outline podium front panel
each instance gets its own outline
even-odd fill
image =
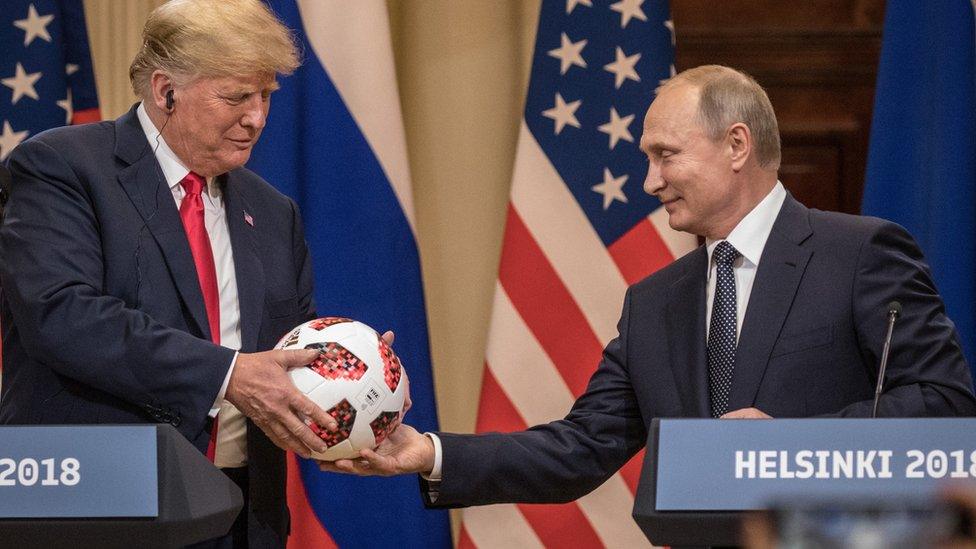
[[[154,517],[158,515],[157,449],[156,426],[0,426],[0,518]]]
[[[948,480],[976,479],[976,419],[952,418],[932,419],[834,419],[722,420],[677,419],[660,421],[657,444],[655,510],[660,511],[734,511],[764,509],[770,502],[799,497],[834,501],[918,497],[934,492],[937,486]]]

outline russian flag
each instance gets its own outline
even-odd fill
[[[280,80],[281,89],[274,94],[268,124],[248,166],[299,203],[314,264],[318,314],[358,319],[381,331],[389,329],[396,333],[396,349],[410,375],[413,406],[407,420],[420,431],[436,430],[437,422],[405,139],[393,61],[386,3],[382,0],[345,3],[314,0],[268,0],[270,7],[295,33],[304,51],[304,63],[294,75]],[[360,478],[319,472],[314,462],[289,457],[289,506],[293,517],[289,547],[451,547],[448,513],[423,509],[416,477]]]

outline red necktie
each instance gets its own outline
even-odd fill
[[[180,216],[188,239],[204,302],[213,343],[220,344],[220,328],[219,295],[214,259],[209,236],[206,229],[203,200],[201,194],[206,185],[205,179],[197,173],[191,171],[180,182],[185,194],[180,206]],[[214,460],[217,430],[217,420],[215,417],[207,452],[207,459]]]

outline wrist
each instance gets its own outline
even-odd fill
[[[434,444],[430,436],[425,435],[424,440],[425,446],[424,457],[422,465],[422,469],[424,474],[429,476],[433,472],[435,460],[435,449]]]
[[[435,433],[424,433],[425,443],[425,449],[423,463],[423,475],[427,480],[436,481],[440,481],[442,473],[442,451],[440,439]]]

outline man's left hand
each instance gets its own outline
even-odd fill
[[[727,413],[721,416],[720,419],[771,419],[773,417],[756,408],[751,407],[735,410]]]

